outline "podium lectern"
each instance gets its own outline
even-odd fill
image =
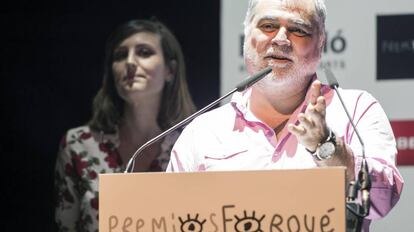
[[[333,231],[337,232],[346,231],[345,212],[345,167],[284,170],[243,171],[204,172],[184,173],[138,173],[100,174],[99,213],[99,227],[101,232],[112,231],[135,231],[189,232],[198,231],[211,232],[215,231],[224,232],[303,231]]]

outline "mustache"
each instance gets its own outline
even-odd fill
[[[290,57],[292,53],[293,50],[291,46],[276,46],[278,47],[272,46],[267,50],[265,54],[268,55],[274,55]]]
[[[280,47],[274,48],[276,47],[271,47],[262,55],[264,59],[268,58],[285,59],[293,61],[292,52],[292,48],[290,47]]]

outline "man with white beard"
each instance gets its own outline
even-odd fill
[[[322,85],[316,74],[325,40],[325,24],[326,8],[323,0],[250,0],[244,24],[245,26],[244,57],[248,72],[253,74],[269,66],[273,69],[266,77],[242,93],[234,93],[231,102],[198,117],[187,126],[175,144],[171,153],[171,158],[167,171],[175,172],[238,170],[258,170],[312,168],[327,166],[343,166],[347,168],[346,181],[353,181],[360,169],[362,160],[362,148],[336,94],[329,86]],[[382,108],[376,99],[366,91],[356,90],[341,90],[347,106],[364,140],[369,173],[372,180],[371,197],[371,210],[364,223],[364,229],[368,232],[370,220],[384,217],[397,202],[402,190],[403,180],[395,165],[397,151],[392,129]]]

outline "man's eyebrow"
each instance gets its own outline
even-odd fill
[[[279,22],[279,21],[278,17],[272,16],[268,15],[270,16],[263,16],[258,19],[257,24],[261,23],[263,21],[270,20],[268,21],[273,21],[277,23]]]
[[[310,30],[313,29],[313,25],[311,23],[304,21],[306,20],[300,19],[289,19],[287,20],[289,24],[293,24]],[[263,21],[268,20],[275,21],[273,22],[279,23],[280,19],[279,21],[278,17],[272,16],[263,16],[258,20],[257,24],[259,24]]]
[[[306,20],[300,19],[290,19],[287,21],[291,24],[295,24],[296,25],[310,30],[313,29],[313,25],[309,22],[304,21]]]

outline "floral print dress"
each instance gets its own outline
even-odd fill
[[[55,209],[55,216],[56,222],[60,231],[98,231],[98,174],[103,173],[120,173],[124,171],[125,167],[118,152],[119,141],[118,134],[106,134],[94,132],[87,126],[82,126],[68,131],[61,141],[56,163],[55,176],[55,194],[56,198]],[[179,132],[173,132],[164,138],[161,144],[161,153],[152,163],[149,171],[164,171],[168,165],[170,152],[174,143],[179,136]]]

